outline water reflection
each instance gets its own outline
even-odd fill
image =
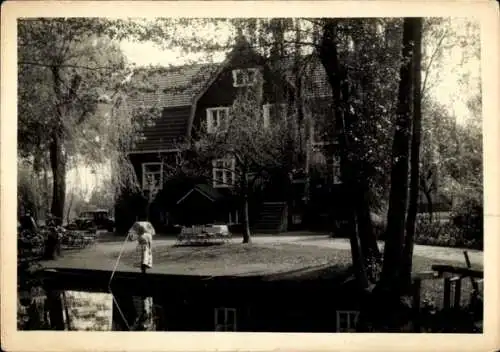
[[[101,293],[94,293],[75,291],[63,291],[62,294],[63,308],[64,306],[63,314],[65,322],[66,330],[81,331],[112,331],[112,298],[111,294]]]

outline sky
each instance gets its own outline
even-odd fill
[[[435,77],[436,72],[431,73],[430,79],[434,83],[429,92],[431,97],[440,103],[456,116],[458,122],[465,121],[468,117],[467,101],[478,91],[480,80],[480,59],[472,59],[462,64],[461,59],[463,49],[459,47],[454,47],[449,50],[448,55],[444,55],[439,62],[439,79]],[[138,43],[127,41],[121,41],[120,47],[130,63],[134,63],[138,66],[159,65],[181,65],[193,60],[203,60],[203,54],[196,55],[192,54],[187,55],[179,50],[163,50],[151,42]],[[76,169],[69,170],[67,179],[69,188],[77,187],[89,195],[91,190],[99,184],[102,177],[109,175],[109,168],[103,167],[93,174],[88,167],[83,166]],[[460,33],[464,32],[463,19],[454,19],[454,30]],[[220,31],[216,34],[223,40],[230,35],[229,31]],[[213,57],[213,61],[220,62],[224,60],[225,53]],[[468,73],[468,79],[464,82],[460,82],[464,75]],[[433,48],[428,47],[427,51],[431,52]],[[206,35],[214,36],[214,32]]]

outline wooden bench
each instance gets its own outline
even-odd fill
[[[66,249],[70,249],[74,248],[81,249],[87,247],[96,243],[97,234],[91,232],[73,231],[68,233],[64,236],[62,240],[62,244]]]
[[[183,227],[183,228],[177,238],[178,244],[193,245],[198,244],[221,243],[225,243],[231,239],[231,235],[228,230],[226,225],[208,225],[204,226],[199,226]]]

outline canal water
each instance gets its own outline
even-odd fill
[[[112,295],[104,293],[93,293],[73,291],[64,291],[62,297],[65,308],[63,312],[67,328],[73,331],[112,331]]]
[[[112,295],[104,293],[94,293],[75,291],[62,291],[63,316],[65,325],[65,330],[78,331],[112,331]],[[50,329],[49,319],[45,304],[46,300],[45,293],[41,289],[36,292],[20,292],[18,308],[18,329],[39,330]],[[32,320],[34,315],[37,316],[36,320]]]

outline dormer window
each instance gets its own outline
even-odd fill
[[[246,69],[236,69],[232,71],[233,79],[233,86],[235,87],[239,87],[252,86],[257,82],[258,70],[257,68],[248,68]]]
[[[267,128],[275,124],[275,125],[285,121],[286,117],[287,109],[287,104],[264,104],[263,107],[263,120],[264,128]]]
[[[229,115],[230,107],[217,107],[215,108],[209,108],[206,110],[207,116],[207,133],[223,132],[228,130],[229,122]]]
[[[156,191],[162,189],[163,183],[163,163],[159,162],[152,162],[148,163],[142,163],[142,187],[144,191]]]

